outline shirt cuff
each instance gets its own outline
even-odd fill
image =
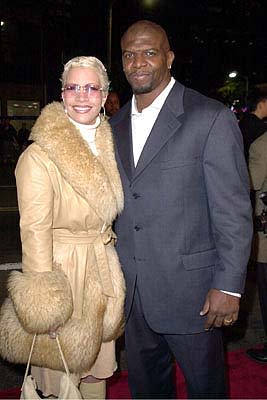
[[[241,298],[241,294],[227,291],[221,290],[220,291],[226,294]]]

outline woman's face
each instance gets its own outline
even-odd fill
[[[69,70],[62,93],[62,97],[67,114],[76,122],[89,125],[94,124],[102,106],[104,105],[106,98],[105,93],[101,90],[101,86],[99,78],[96,72],[92,69],[88,67],[74,67]]]

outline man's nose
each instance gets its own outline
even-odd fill
[[[145,65],[146,65],[146,59],[144,55],[140,53],[141,54],[135,54],[134,58],[134,62],[133,63],[136,68],[139,68]]]

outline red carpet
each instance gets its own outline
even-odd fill
[[[246,357],[243,350],[240,350],[231,352],[226,355],[226,361],[229,384],[230,399],[267,399],[267,364],[259,364],[254,362]],[[129,399],[130,395],[127,382],[127,372],[115,373],[112,378],[109,379],[108,388],[108,399]],[[186,390],[183,376],[178,367],[176,368],[177,385],[177,397],[180,399],[186,398]],[[0,399],[18,399],[20,394],[20,389],[10,389],[5,391],[0,392]]]

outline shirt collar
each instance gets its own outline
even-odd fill
[[[100,125],[101,119],[100,121],[100,116],[98,115],[94,124],[85,124],[79,123],[75,121],[69,116],[68,117],[71,123],[72,122],[78,130],[83,131],[87,131],[94,130]]]
[[[142,111],[151,109],[160,110],[162,107],[167,97],[175,83],[175,80],[172,76],[171,79],[167,86],[165,88],[156,98],[150,105],[142,110]],[[132,96],[131,109],[131,115],[139,115],[142,113],[139,113],[136,106],[136,102],[135,95]]]

